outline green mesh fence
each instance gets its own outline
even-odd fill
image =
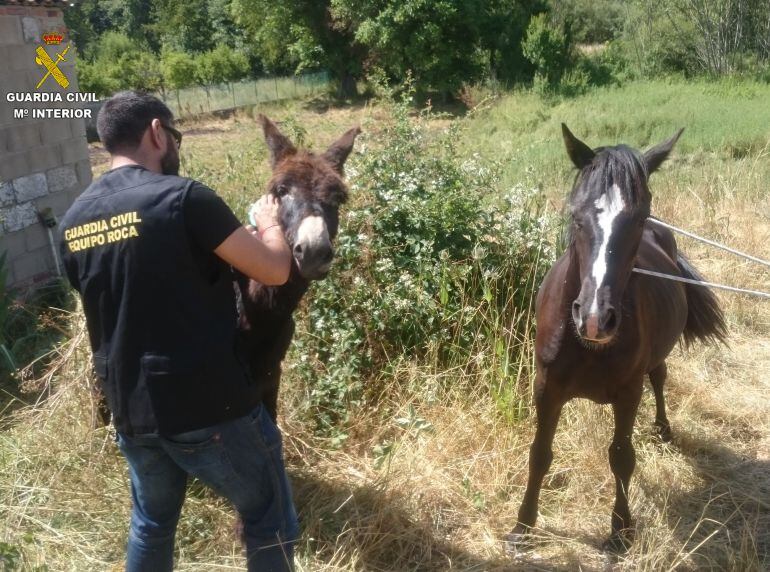
[[[264,102],[298,98],[321,93],[327,89],[330,81],[328,71],[295,76],[263,78],[203,87],[199,86],[175,90],[169,90],[162,94],[157,94],[171,109],[177,119],[217,111],[237,108]]]

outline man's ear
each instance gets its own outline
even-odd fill
[[[270,152],[270,162],[273,169],[285,158],[297,152],[296,148],[286,136],[282,134],[272,121],[260,113],[257,119],[263,129],[266,142]]]
[[[348,130],[323,153],[323,158],[328,161],[339,174],[343,174],[343,166],[353,148],[355,138],[361,133],[361,129],[357,126]]]
[[[574,164],[578,169],[582,169],[586,166],[591,163],[595,155],[594,151],[587,145],[575,137],[565,124],[562,122],[562,132],[565,145],[568,155]]]
[[[161,121],[156,118],[151,121],[149,128],[150,143],[157,148],[161,150],[165,148],[165,143],[164,139],[166,135],[164,132]]]
[[[653,147],[644,153],[644,158],[646,165],[648,175],[656,171],[667,158],[674,145],[678,140],[685,128],[680,128],[671,138],[664,142]]]

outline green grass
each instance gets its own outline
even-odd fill
[[[592,147],[624,143],[636,148],[644,149],[668,138],[681,126],[685,131],[676,148],[675,156],[686,156],[697,175],[702,171],[713,171],[734,160],[755,157],[764,150],[767,154],[770,137],[770,86],[759,82],[728,80],[713,82],[701,80],[687,82],[681,81],[632,82],[621,87],[601,87],[575,98],[547,101],[528,91],[502,97],[491,105],[476,112],[467,124],[463,144],[468,152],[477,152],[483,157],[500,159],[505,166],[505,177],[511,184],[530,178],[547,189],[562,189],[565,194],[572,180],[572,167],[564,151],[560,123],[566,123],[575,135]],[[757,166],[765,181],[770,180],[770,163],[766,159]],[[761,193],[760,188],[749,188],[747,194]],[[689,174],[677,173],[687,182]]]

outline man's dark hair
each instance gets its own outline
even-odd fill
[[[132,91],[123,91],[114,95],[103,104],[97,118],[97,132],[106,150],[111,153],[124,149],[134,150],[139,145],[146,129],[156,117],[163,123],[170,124],[173,120],[173,115],[169,108],[160,100],[156,97],[147,93]]]

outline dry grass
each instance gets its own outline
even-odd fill
[[[530,418],[519,424],[507,421],[485,388],[470,392],[459,371],[442,372],[420,363],[401,363],[386,402],[377,410],[359,410],[341,450],[313,434],[295,411],[305,389],[288,373],[283,391],[281,422],[286,435],[286,454],[303,528],[297,563],[300,571],[401,570],[764,570],[770,566],[770,337],[770,305],[757,299],[720,294],[730,326],[730,346],[677,349],[669,360],[668,407],[675,436],[672,444],[661,444],[651,430],[654,408],[651,392],[645,392],[636,427],[637,468],[632,481],[631,508],[637,522],[637,539],[628,555],[612,558],[599,549],[608,529],[614,486],[606,455],[612,424],[610,409],[580,400],[566,406],[555,442],[555,460],[544,484],[536,548],[514,559],[505,554],[499,538],[513,525],[526,478],[527,452],[534,428]],[[50,570],[121,570],[130,504],[126,471],[107,429],[91,429],[91,402],[86,387],[89,358],[79,313],[71,315],[72,339],[60,348],[59,368],[51,377],[53,396],[6,419],[0,431],[0,540],[20,549],[25,570],[45,563]],[[766,258],[770,229],[766,149],[749,156],[713,164],[710,156],[682,154],[653,180],[656,215]],[[177,538],[179,570],[232,570],[243,566],[228,504],[196,485],[189,494]],[[238,193],[238,180],[229,181],[226,153],[245,152],[252,163],[239,164],[260,187],[267,173],[255,127],[242,118],[197,126],[201,133],[189,136],[189,151],[213,178],[211,185]],[[770,291],[769,273],[685,240],[679,243],[709,280]],[[323,141],[353,122],[375,123],[376,109],[329,110],[325,113],[276,109],[275,114],[300,114],[313,143]],[[437,400],[426,399],[426,389],[438,383],[461,388]],[[404,428],[396,417],[422,418],[427,423]],[[557,203],[562,190],[547,189]]]

